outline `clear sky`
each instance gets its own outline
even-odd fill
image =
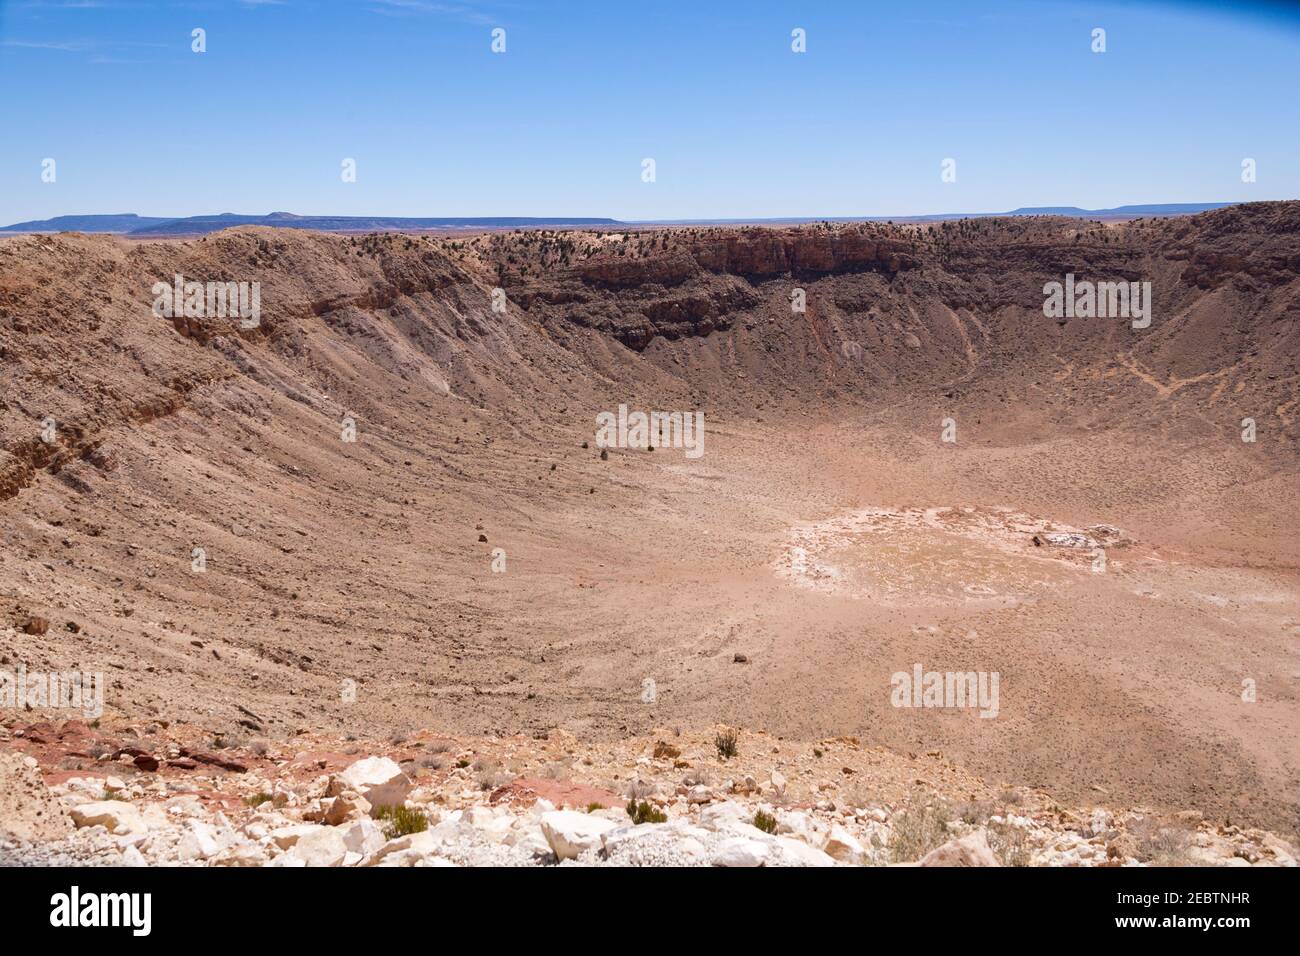
[[[1300,198],[1300,11],[1283,4],[1004,2],[652,0],[353,0],[162,2],[155,0],[0,0],[0,224],[72,213],[202,214],[216,212],[454,216],[608,216],[625,219],[880,215],[996,211],[1031,205],[1100,207],[1144,203]],[[206,53],[191,52],[193,28],[206,29]],[[1257,182],[1242,183],[1242,159],[1256,160]],[[794,28],[805,29],[807,53],[791,52]],[[492,53],[492,29],[505,29],[506,53]],[[357,182],[342,182],[343,159],[356,159]],[[941,162],[956,159],[956,182],[942,182]],[[1096,27],[1106,30],[1106,53],[1091,52]],[[45,158],[56,160],[56,182],[41,182]],[[655,182],[641,181],[645,158],[655,159]]]

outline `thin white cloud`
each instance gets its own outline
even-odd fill
[[[53,50],[63,52],[84,52],[92,48],[93,44],[89,41],[30,41],[6,39],[0,42],[2,46],[19,48]]]
[[[371,0],[373,12],[389,16],[431,15],[453,18],[472,23],[487,24],[493,22],[492,18],[481,11],[465,5],[434,2],[434,0]]]
[[[23,10],[60,10],[83,9],[100,9],[117,6],[104,0],[54,0],[30,0],[30,2],[22,3],[15,5],[14,9]]]

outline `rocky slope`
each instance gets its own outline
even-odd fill
[[[6,742],[17,749],[0,776],[0,800],[22,787],[21,813],[0,820],[0,864],[255,866],[453,866],[457,865],[806,866],[918,864],[922,866],[1128,866],[1143,865],[1296,866],[1296,849],[1270,832],[1205,821],[1197,811],[1166,815],[1143,809],[1064,808],[1042,792],[988,787],[936,753],[907,759],[845,737],[805,744],[717,727],[699,733],[673,732],[591,749],[561,730],[544,738],[456,739],[425,732],[385,743],[329,740],[305,732],[283,746],[256,740],[251,748],[193,740],[193,728],[128,725],[92,727],[72,721],[21,725]],[[731,740],[736,751],[724,759],[719,739]]]

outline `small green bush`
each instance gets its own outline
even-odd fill
[[[428,827],[428,819],[426,815],[418,811],[409,809],[404,806],[381,806],[376,808],[373,814],[376,819],[383,821],[382,826],[385,836],[389,839],[414,833],[426,831]]]
[[[626,810],[635,825],[650,823],[663,823],[667,821],[667,817],[665,813],[645,800],[639,801],[634,799],[629,801]]]
[[[777,826],[777,821],[774,815],[767,813],[761,809],[756,811],[752,823],[758,829],[769,834],[774,834]]]
[[[736,756],[738,752],[737,743],[737,735],[735,731],[729,729],[720,733],[715,736],[715,746],[720,760],[726,760]]]

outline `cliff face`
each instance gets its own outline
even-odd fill
[[[0,421],[0,493],[11,495],[38,470],[93,453],[98,424],[164,415],[196,387],[234,375],[319,376],[324,338],[340,338],[419,386],[469,394],[484,402],[534,388],[582,394],[607,390],[693,396],[742,409],[768,403],[874,402],[900,387],[909,395],[1024,391],[1061,412],[1123,425],[1151,402],[1203,416],[1263,416],[1288,435],[1296,435],[1300,323],[1300,203],[1263,203],[1173,220],[1140,221],[1109,227],[1050,217],[899,227],[877,224],[769,229],[677,229],[628,234],[514,233],[458,240],[381,236],[360,239],[249,227],[189,242],[147,243],[74,235],[9,238],[0,245],[0,355],[4,360]],[[150,311],[152,284],[180,274],[192,279],[259,282],[264,315],[254,330],[203,317],[158,321]],[[1140,331],[1122,318],[1079,318],[1059,323],[1043,317],[1043,287],[1069,273],[1081,280],[1151,282],[1153,322]],[[59,446],[40,445],[29,425],[51,415],[63,424]],[[1071,369],[1065,387],[1046,382],[1062,368]],[[506,295],[494,310],[493,288]]]
[[[704,396],[745,394],[747,404],[784,401],[790,387],[812,402],[875,402],[899,387],[916,394],[1029,392],[1031,401],[1057,405],[1057,413],[1112,424],[1152,423],[1134,410],[1155,403],[1184,418],[1270,416],[1270,425],[1294,436],[1300,352],[1300,203],[1267,203],[1227,209],[1184,219],[1139,221],[1110,226],[1049,217],[898,227],[876,224],[775,229],[682,229],[627,236],[575,263],[527,260],[513,236],[494,248],[494,265],[512,300],[553,337],[580,354],[591,354],[583,331],[592,329],[642,355],[643,364]],[[1044,285],[1065,282],[1068,274],[1080,282],[1149,283],[1152,323],[1137,329],[1125,316],[1055,320],[1044,317]],[[1063,367],[1070,371],[1061,385],[1050,384]]]
[[[799,278],[824,276],[833,273],[874,271],[892,275],[902,270],[919,267],[915,243],[902,240],[875,240],[867,235],[850,233],[818,235],[812,231],[759,229],[737,234],[689,241],[685,250],[638,260],[625,261],[601,257],[585,265],[579,273],[585,282],[618,288],[650,284],[679,285],[702,272],[734,275],[752,282],[788,275]]]

